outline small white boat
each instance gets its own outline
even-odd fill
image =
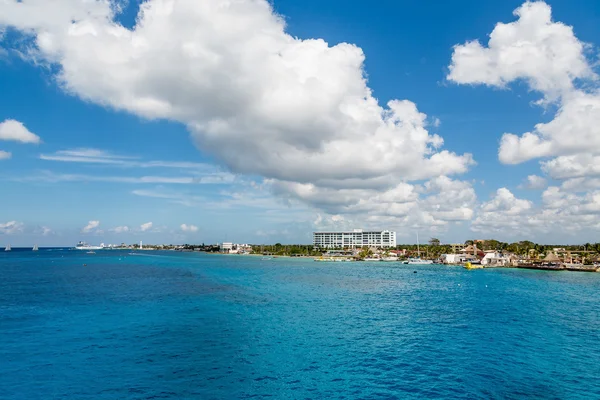
[[[421,254],[420,250],[419,239],[418,230],[417,233],[417,253],[418,257],[409,258],[408,260],[404,261],[404,264],[415,265],[427,265],[435,263],[431,260],[424,260],[420,258],[420,254]]]
[[[395,256],[387,256],[389,257],[385,257],[381,258],[381,261],[388,262],[395,262],[399,261],[399,258]]]
[[[87,252],[85,253],[87,254],[97,254],[93,251],[89,251]]]
[[[383,260],[381,258],[367,257],[368,258],[364,258],[364,261],[370,262],[374,262],[376,261],[378,262]]]
[[[270,260],[273,258],[271,257],[262,257],[261,261],[262,260]]]
[[[34,246],[32,249],[32,251],[38,251],[38,247],[39,246],[35,245]]]
[[[405,264],[414,265],[429,265],[435,263],[431,260],[424,260],[420,258],[409,258],[408,260],[404,262]]]
[[[9,245],[11,244],[7,245],[4,251],[7,252],[11,251],[11,246]]]
[[[348,257],[336,257],[331,256],[327,257],[318,257],[314,258],[314,261],[319,262],[344,262],[353,261],[353,259]]]

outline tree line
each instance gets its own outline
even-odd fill
[[[493,239],[481,241],[468,240],[461,244],[465,247],[475,244],[480,251],[493,250],[512,253],[523,256],[532,254],[539,255],[545,254],[555,248],[559,248],[574,252],[582,251],[600,253],[600,243],[588,243],[577,245],[553,244],[540,244],[530,241],[508,242],[504,242]],[[318,248],[311,244],[284,244],[278,243],[274,244],[252,244],[253,254],[276,255],[299,256],[318,256],[329,250],[347,250],[347,248]],[[381,250],[385,251],[406,249],[412,255],[417,255],[417,247],[419,247],[421,257],[436,258],[444,254],[449,254],[453,252],[453,247],[449,244],[442,244],[438,238],[431,238],[428,243],[419,245],[415,244],[399,244],[394,248],[386,248]],[[219,246],[214,244],[206,245],[204,243],[200,245],[188,244],[183,245],[184,249],[212,252],[217,252],[220,250]],[[370,254],[367,247],[361,249],[367,254]]]

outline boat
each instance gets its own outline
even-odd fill
[[[270,260],[274,257],[262,257],[261,260]]]
[[[380,258],[370,257],[366,257],[368,258],[364,258],[364,261],[370,262],[374,262],[376,261],[378,262],[383,260]]]
[[[323,257],[318,257],[314,258],[314,261],[319,262],[343,262],[354,261],[350,258],[346,257],[335,257],[333,256],[325,257],[321,256]]]
[[[404,264],[413,265],[429,265],[435,263],[431,260],[424,260],[420,258],[420,251],[419,236],[417,231],[417,252],[418,256],[417,257],[409,258],[408,260],[404,261]]]
[[[472,264],[471,262],[467,262],[464,266],[465,269],[470,270],[479,269],[483,269],[484,267],[480,264]]]
[[[11,244],[7,245],[4,251],[7,252],[11,251],[11,246],[9,245]]]
[[[89,251],[87,252],[85,253],[87,254],[97,254],[93,251]]]
[[[399,258],[396,256],[386,256],[381,258],[381,261],[388,262],[395,262],[399,261]]]
[[[410,258],[404,262],[404,264],[415,265],[429,265],[434,263],[433,260],[424,260],[419,257],[415,257],[417,258]]]
[[[39,246],[35,245],[34,246],[32,249],[32,251],[38,251],[38,247]]]
[[[99,250],[104,248],[101,246],[94,246],[90,245],[85,242],[81,241],[79,241],[75,248],[77,250]]]

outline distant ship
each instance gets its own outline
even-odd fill
[[[36,245],[35,244],[32,250],[33,251],[38,251],[38,246]]]
[[[11,246],[9,245],[11,244],[7,245],[4,251],[7,252],[11,251]]]
[[[75,248],[77,250],[88,250],[86,251],[93,250],[98,250],[103,249],[103,246],[94,246],[90,245],[85,242],[81,241],[79,241]]]

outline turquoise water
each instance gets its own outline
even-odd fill
[[[600,398],[600,274],[502,269],[469,271],[456,267],[353,263],[320,263],[299,259],[272,259],[152,251],[139,256],[116,251],[99,251],[94,256],[75,251],[42,251],[0,253],[0,399],[224,399],[273,397],[282,399],[495,398]]]

